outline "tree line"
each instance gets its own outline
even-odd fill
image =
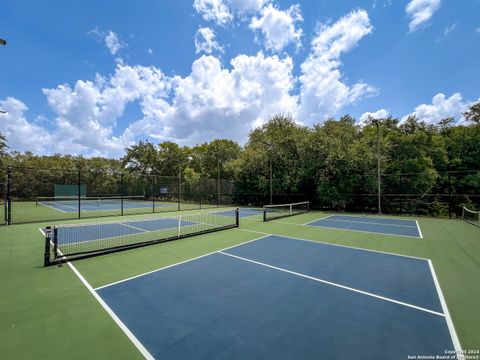
[[[236,184],[235,191],[246,194],[268,194],[271,174],[276,202],[281,200],[280,194],[304,194],[305,198],[324,207],[347,209],[374,209],[376,201],[374,195],[377,190],[377,145],[379,149],[382,187],[385,202],[417,201],[426,203],[429,212],[445,213],[446,205],[445,195],[462,197],[456,202],[478,207],[480,184],[480,101],[464,112],[465,124],[456,124],[453,118],[446,118],[435,124],[428,124],[411,115],[403,121],[393,117],[378,119],[371,118],[360,125],[352,116],[347,115],[308,127],[301,125],[288,115],[280,114],[274,116],[265,124],[251,131],[244,147],[231,140],[217,139],[190,147],[168,141],[156,144],[146,140],[126,148],[123,158],[114,159],[57,154],[50,156],[36,155],[30,152],[9,151],[7,139],[0,134],[0,159],[3,165],[11,164],[17,168],[53,169],[64,174],[63,183],[75,180],[74,172],[80,170],[96,181],[99,190],[108,185],[108,192],[115,191],[112,179],[122,173],[138,178],[154,176],[184,178],[188,180],[204,178],[234,180]],[[28,182],[43,181],[32,177]],[[267,201],[263,196],[261,202]]]

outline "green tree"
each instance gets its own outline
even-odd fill
[[[156,146],[147,140],[145,141],[141,141],[137,144],[129,147],[125,149],[126,153],[122,160],[125,167],[129,171],[143,175],[148,175],[155,174],[160,172],[159,154]]]
[[[222,179],[229,178],[233,175],[231,169],[225,167],[228,162],[233,161],[239,157],[242,148],[235,142],[231,140],[221,139],[216,139],[209,143],[206,143],[193,147],[191,152],[192,160],[192,166],[197,172],[202,174],[202,176],[214,179],[219,176]]]
[[[467,120],[472,122],[478,125],[479,123],[480,125],[480,101],[471,106],[468,111],[463,114]]]

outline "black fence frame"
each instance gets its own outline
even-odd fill
[[[103,193],[107,187],[92,189],[94,196],[117,196],[120,200],[119,207],[110,212],[94,211],[82,211],[81,185],[87,182],[87,193],[90,183],[95,184],[96,179],[93,171],[85,170],[39,169],[19,167],[9,165],[2,174],[4,203],[4,223],[9,224],[41,222],[56,220],[73,220],[83,218],[94,218],[108,216],[134,215],[132,209],[125,206],[123,199],[128,196],[135,195],[142,191],[152,206],[143,208],[134,214],[142,214],[171,211],[190,210],[217,207],[228,207],[239,206],[260,208],[270,203],[270,194],[269,179],[264,177],[253,180],[225,180],[206,178],[187,179],[183,177],[147,175],[143,176],[125,172],[107,172],[108,189],[114,193]],[[480,170],[450,170],[435,173],[434,185],[421,190],[411,185],[419,180],[423,181],[424,173],[398,174],[382,174],[382,190],[381,197],[382,213],[393,214],[435,216],[453,218],[461,216],[462,205],[476,209],[480,208],[480,190],[474,185],[466,185],[465,179],[470,176],[476,179],[480,176]],[[378,213],[378,199],[376,191],[376,174],[362,175],[345,187],[341,184],[334,184],[320,178],[298,186],[295,190],[287,189],[280,179],[273,179],[273,204],[292,203],[310,201],[310,209],[345,212]],[[76,183],[79,189],[77,211],[62,215],[51,212],[48,217],[36,213],[30,216],[25,216],[28,210],[18,215],[17,204],[32,202],[34,196],[53,196],[53,182],[62,177],[64,183]],[[38,178],[37,190],[29,191],[29,180]],[[164,209],[156,206],[157,202],[165,202],[178,204]],[[335,188],[336,192],[323,191],[324,188]],[[167,194],[160,191],[163,186],[168,187]],[[356,192],[348,192],[349,186]]]

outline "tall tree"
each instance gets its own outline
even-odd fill
[[[235,142],[231,140],[221,139],[216,139],[209,143],[206,143],[193,147],[191,152],[192,160],[192,165],[198,173],[201,173],[204,177],[215,178],[219,176],[222,178],[228,178],[232,176],[231,171],[227,171],[226,164],[238,158],[242,148]]]
[[[155,174],[160,172],[159,165],[159,155],[156,146],[147,140],[145,141],[141,141],[137,144],[129,147],[125,149],[126,153],[122,160],[123,163],[126,168],[131,171],[143,175],[148,175]]]
[[[471,106],[468,111],[463,114],[467,120],[472,122],[476,124],[480,124],[480,101]]]

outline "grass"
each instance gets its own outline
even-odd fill
[[[257,217],[241,218],[241,229],[235,229],[78,261],[73,264],[92,286],[96,287],[250,240],[262,236],[254,231],[370,249],[427,258],[432,260],[458,335],[464,349],[480,349],[480,314],[478,307],[480,296],[480,229],[463,221],[428,218],[420,218],[419,223],[425,238],[421,239],[318,228],[300,225],[327,215],[317,212],[265,223]],[[27,359],[50,358],[96,359],[100,358],[133,359],[141,358],[140,354],[128,339],[75,275],[68,266],[43,268],[43,238],[38,228],[48,224],[23,224],[0,227],[0,282],[1,286],[0,309],[0,346],[3,358]],[[106,220],[102,219],[84,219],[88,222]]]

